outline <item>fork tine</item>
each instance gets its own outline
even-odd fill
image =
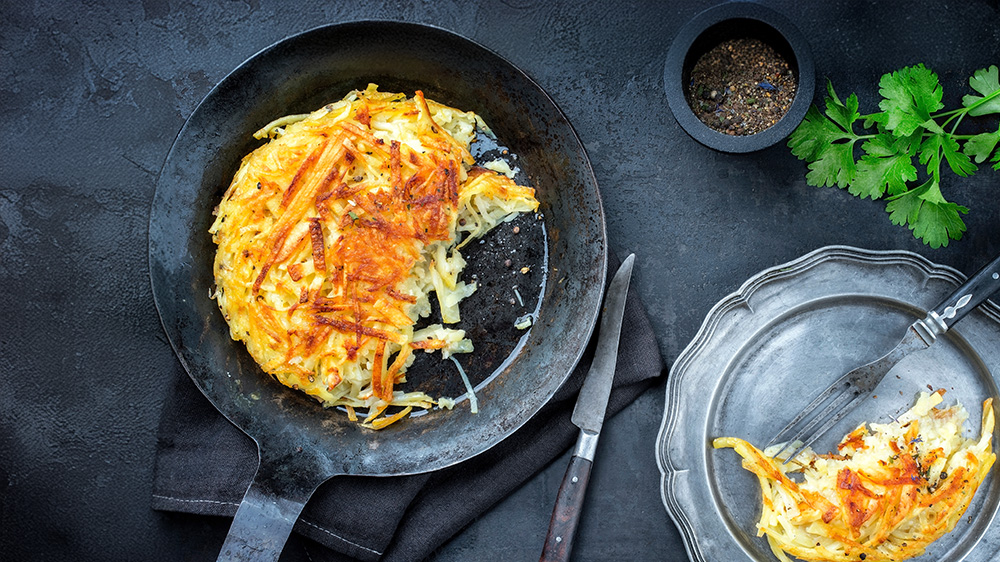
[[[817,408],[802,411],[812,417],[792,436],[785,441],[785,445],[776,453],[771,457],[773,458],[778,456],[796,441],[809,434],[814,428],[828,420],[831,416],[835,416],[842,412],[841,408],[852,399],[849,386],[839,391],[827,405],[820,410]],[[810,443],[814,441],[818,434],[813,434],[809,439]],[[840,385],[835,385],[832,387],[836,391]],[[800,446],[796,452],[800,451],[804,447]]]
[[[928,320],[919,320],[910,326],[903,338],[894,348],[880,358],[846,373],[828,387],[804,409],[793,420],[765,445],[765,449],[776,443],[784,442],[784,446],[771,458],[777,457],[805,435],[810,435],[783,463],[788,462],[829,430],[872,392],[889,371],[904,357],[912,351],[924,349],[933,343],[937,333],[925,323],[931,319],[933,312],[928,315]],[[790,438],[786,436],[806,418],[810,418],[801,429]],[[818,414],[814,413],[832,397],[832,401]]]
[[[837,423],[847,415],[856,404],[867,397],[866,393],[858,392],[851,399],[844,407],[828,420],[805,441],[798,447],[789,456],[782,464],[786,464],[803,450],[811,445],[821,436],[827,432]]]
[[[832,416],[834,416],[843,411],[843,406],[853,398],[850,388],[847,388],[835,396],[833,400],[824,408],[812,417],[789,441],[795,441],[800,439],[814,430]]]
[[[824,403],[838,391],[843,392],[850,388],[849,372],[835,381],[821,393],[807,406],[800,411],[797,416],[772,438],[765,446],[765,448],[777,443],[784,441],[789,442],[795,439],[788,439],[788,435],[803,419],[812,414]],[[846,387],[843,389],[839,388],[842,386]]]

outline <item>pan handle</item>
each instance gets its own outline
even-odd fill
[[[302,473],[292,476],[296,471],[289,471],[290,466],[262,461],[237,511],[218,558],[216,562],[273,562],[277,561],[297,519],[309,498],[324,479],[314,483],[301,479]]]

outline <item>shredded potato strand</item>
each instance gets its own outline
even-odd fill
[[[367,427],[380,428],[406,416],[413,407],[432,407],[436,401],[420,391],[398,392],[416,349],[440,350],[444,356],[473,350],[463,331],[436,325],[414,332],[415,323],[432,312],[428,294],[435,291],[445,325],[459,321],[458,303],[476,289],[458,278],[465,263],[457,247],[520,213],[538,210],[533,189],[518,185],[505,175],[477,167],[469,151],[479,117],[426,99],[420,91],[408,100],[403,94],[383,93],[372,85],[310,114],[278,118],[254,135],[271,140],[246,156],[218,208],[210,232],[218,248],[215,261],[216,297],[235,340],[243,341],[261,367],[284,384],[310,394],[327,406],[344,406],[352,419],[356,407],[385,417],[363,420]]]
[[[995,460],[991,441],[995,422],[991,399],[984,400],[980,438],[962,439],[961,430],[968,413],[959,404],[942,410],[934,407],[942,401],[942,391],[921,394],[913,408],[891,424],[871,424],[871,432],[864,424],[842,439],[836,454],[818,455],[808,448],[786,465],[787,452],[776,459],[770,456],[784,445],[780,443],[762,452],[744,440],[731,437],[716,438],[714,448],[733,448],[743,459],[743,467],[757,475],[762,494],[762,512],[758,524],[758,535],[766,535],[773,554],[783,562],[792,562],[788,555],[807,561],[844,562],[879,562],[898,561],[921,555],[930,543],[954,529]],[[786,472],[802,472],[803,479],[797,482],[788,477]]]

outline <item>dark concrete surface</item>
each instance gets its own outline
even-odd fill
[[[181,369],[165,339],[152,302],[146,267],[146,224],[156,176],[174,137],[199,100],[235,66],[269,44],[315,25],[361,19],[393,19],[429,23],[460,33],[503,55],[536,79],[566,112],[588,150],[604,200],[611,248],[618,254],[637,253],[635,277],[669,365],[692,338],[710,307],[756,272],[829,244],[909,250],[970,273],[1000,251],[1000,175],[984,167],[969,180],[946,174],[946,196],[970,208],[966,238],[935,251],[889,222],[882,203],[855,199],[842,190],[806,186],[804,166],[782,145],[741,156],[715,153],[691,140],[672,119],[662,87],[663,63],[672,38],[682,24],[712,2],[547,2],[519,0],[488,2],[277,2],[266,0],[199,2],[18,2],[0,1],[0,290],[0,560],[212,560],[222,542],[228,521],[153,512],[149,507],[156,428],[165,392],[164,375]],[[878,77],[891,70],[922,62],[940,74],[948,106],[957,106],[973,70],[1000,63],[1000,8],[995,0],[888,2],[761,2],[782,12],[803,29],[813,48],[820,96],[827,76],[841,93],[858,92],[864,111],[874,111]],[[606,425],[573,560],[686,561],[680,538],[661,503],[654,445],[664,406],[662,382]],[[431,560],[535,560],[539,554],[556,490],[568,459],[565,455],[442,547]],[[308,546],[292,543],[283,559],[309,560]]]

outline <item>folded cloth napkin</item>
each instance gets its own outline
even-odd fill
[[[366,561],[401,562],[421,560],[482,513],[533,476],[572,445],[579,430],[569,421],[575,400],[591,362],[594,344],[593,339],[577,368],[552,400],[522,427],[490,450],[453,466],[433,473],[396,477],[337,476],[319,487],[307,504],[293,530],[329,548],[309,548],[310,559],[332,562]],[[151,507],[158,510],[232,517],[258,466],[257,448],[251,439],[221,416],[179,369],[174,389],[165,401],[159,430]],[[633,285],[628,294],[613,390],[609,401],[608,416],[618,412],[646,390],[665,369],[651,326]]]

